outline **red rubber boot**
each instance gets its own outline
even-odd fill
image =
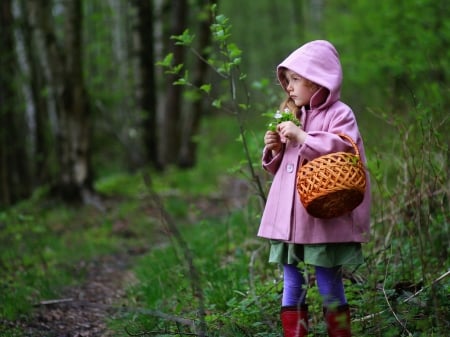
[[[351,327],[350,312],[349,307],[346,303],[346,305],[342,305],[335,308],[324,308],[325,319],[327,324],[328,337],[351,337]]]
[[[283,337],[303,337],[307,336],[308,332],[308,317],[307,306],[295,307],[297,306],[291,306],[287,307],[282,307],[280,314],[283,330]]]

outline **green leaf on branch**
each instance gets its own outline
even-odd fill
[[[216,23],[215,23],[211,25],[211,29],[212,35],[214,40],[220,42],[224,42],[231,36],[230,31],[231,25],[227,22],[229,21],[227,17],[223,15],[217,15],[215,19]]]
[[[175,66],[174,66],[167,70],[166,71],[167,74],[179,74],[182,69],[184,65],[183,64],[179,64]]]
[[[242,55],[242,51],[237,45],[233,43],[229,43],[228,45],[228,49],[230,58],[237,58]]]
[[[201,90],[207,93],[208,94],[210,93],[211,89],[211,84],[204,84],[200,87],[200,91]]]
[[[220,99],[217,99],[212,102],[212,106],[217,108],[221,108],[222,104],[222,103]]]
[[[171,68],[172,66],[173,59],[174,57],[173,53],[168,53],[162,61],[160,61],[156,62],[156,65],[168,68]]]
[[[172,35],[170,38],[176,41],[175,44],[178,45],[186,46],[190,46],[195,38],[195,36],[194,34],[190,34],[189,29],[187,29],[180,35],[176,35],[178,36]]]
[[[173,82],[174,85],[185,85],[189,83],[185,80],[187,79],[181,78]]]
[[[172,83],[175,85],[186,85],[190,84],[190,83],[188,79],[189,74],[188,71],[185,71],[184,76],[180,78],[174,82]]]

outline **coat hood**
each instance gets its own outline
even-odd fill
[[[301,76],[323,87],[313,95],[311,99],[311,107],[325,107],[331,105],[340,99],[340,94],[342,79],[342,69],[338,53],[334,46],[329,42],[324,40],[316,40],[307,43],[294,51],[281,63],[277,66],[277,76],[280,83],[285,91],[287,86],[286,81],[282,73],[285,68],[295,72]]]

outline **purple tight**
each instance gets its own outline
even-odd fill
[[[294,265],[287,264],[283,266],[284,276],[284,281],[282,301],[282,306],[291,306],[304,305],[306,300],[306,286],[305,280],[301,271]]]
[[[322,297],[323,303],[324,306],[337,305],[343,305],[347,303],[342,278],[342,270],[340,266],[329,268],[315,266],[316,279],[319,292]],[[282,306],[295,306],[305,304],[306,298],[306,290],[307,286],[304,278],[302,272],[298,269],[296,265],[291,265],[287,264],[283,266],[284,276],[284,284],[282,300]]]

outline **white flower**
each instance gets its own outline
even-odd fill
[[[275,119],[279,119],[282,118],[282,115],[279,110],[277,110],[274,116]]]

